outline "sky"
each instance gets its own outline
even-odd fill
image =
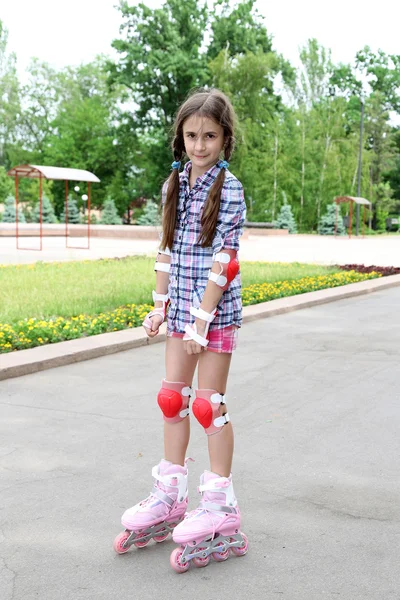
[[[321,0],[258,0],[257,7],[264,17],[267,30],[274,38],[274,48],[294,64],[298,64],[298,50],[309,38],[314,37],[324,46],[331,49],[334,62],[352,62],[357,51],[368,44],[374,51],[380,48],[387,53],[400,54],[400,38],[399,34],[400,4],[397,0],[337,0],[328,3]],[[65,3],[58,0],[0,0],[0,18],[9,31],[8,50],[16,52],[20,77],[24,80],[24,73],[31,57],[37,57],[57,68],[89,62],[99,53],[112,55],[111,42],[117,36],[121,20],[117,8],[118,0],[69,0]],[[162,0],[145,0],[146,4],[153,8],[162,4]]]

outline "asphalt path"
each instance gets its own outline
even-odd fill
[[[120,517],[124,509],[146,496],[152,485],[151,468],[162,456],[162,419],[155,399],[163,373],[164,343],[0,382],[0,600],[48,600],[179,599],[210,600],[214,598],[313,600],[400,600],[400,500],[399,433],[400,287],[250,323],[241,330],[228,387],[227,404],[237,434],[233,474],[243,519],[242,528],[251,542],[248,554],[179,575],[171,570],[168,557],[175,546],[171,539],[117,556],[112,549],[113,538],[121,531]],[[197,461],[190,466],[190,507],[196,507],[198,476],[208,465],[205,434],[194,419],[189,454]]]

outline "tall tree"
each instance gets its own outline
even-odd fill
[[[14,131],[19,109],[19,88],[16,70],[16,57],[14,53],[7,54],[8,31],[0,19],[0,165],[10,166],[8,151],[11,145],[14,141]]]

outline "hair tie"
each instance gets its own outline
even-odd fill
[[[181,166],[181,161],[174,161],[171,166],[172,168],[172,170],[177,169],[179,170]]]
[[[224,161],[221,161],[220,167],[224,169],[228,169],[229,165],[229,162],[225,161],[227,160],[222,160]]]

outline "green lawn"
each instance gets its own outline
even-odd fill
[[[155,277],[153,269],[154,258],[140,257],[129,257],[121,259],[59,263],[37,263],[33,265],[7,266],[0,268],[0,323],[14,323],[20,319],[29,318],[48,318],[58,316],[67,317],[83,314],[95,315],[128,304],[152,303],[151,292],[154,287]],[[253,284],[298,279],[304,277],[337,272],[339,270],[315,265],[271,263],[247,263],[241,262],[243,288]]]

